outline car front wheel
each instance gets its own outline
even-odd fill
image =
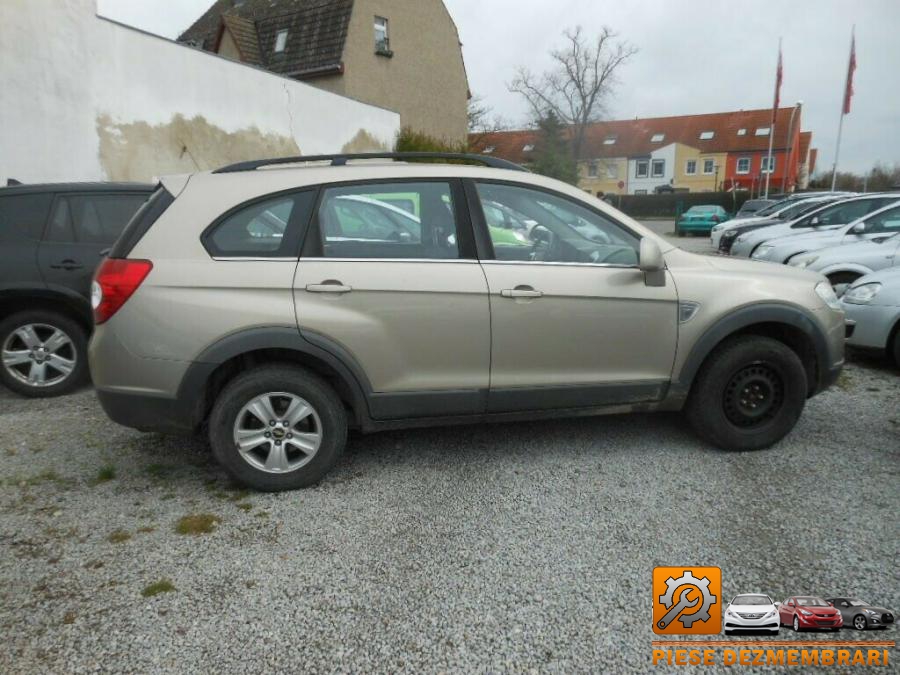
[[[306,370],[292,365],[284,364],[256,368],[235,377],[218,396],[209,419],[209,437],[214,455],[229,474],[239,482],[262,491],[280,491],[301,488],[315,484],[336,464],[345,446],[347,434],[346,412],[342,402],[328,383]]]
[[[797,616],[794,616],[793,621],[793,630],[796,632],[800,632],[801,628],[800,627],[799,621]]]
[[[16,313],[0,322],[0,355],[2,359],[0,370],[0,381],[13,391],[28,397],[51,397],[69,392],[87,378],[87,333],[81,325],[64,315],[48,310],[34,310]]]
[[[854,628],[861,631],[867,629],[867,621],[865,617],[861,615],[855,615],[853,622]]]
[[[766,448],[777,442],[793,429],[805,405],[807,386],[805,370],[797,354],[781,342],[767,337],[748,335],[730,339],[715,349],[703,365],[692,386],[686,407],[687,417],[697,434],[714,445],[727,450],[753,450]]]

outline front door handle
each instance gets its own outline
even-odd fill
[[[76,261],[72,259],[66,259],[54,264],[50,265],[51,269],[62,269],[67,271],[78,270],[84,267]]]
[[[352,291],[352,287],[344,285],[339,281],[335,280],[327,280],[317,284],[308,284],[304,289],[309,292],[342,294]]]
[[[501,296],[509,298],[537,298],[543,295],[542,291],[536,290],[531,286],[525,285],[519,285],[512,289],[505,289],[501,290]]]

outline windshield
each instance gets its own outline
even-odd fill
[[[764,595],[739,595],[734,598],[732,602],[733,605],[768,605],[773,604],[770,598]]]
[[[797,597],[796,600],[798,606],[805,607],[829,607],[830,605],[822,599],[813,597]]]
[[[780,219],[787,220],[797,217],[807,212],[820,207],[824,205],[826,202],[817,200],[812,202],[802,201],[794,205],[783,210],[778,216]]]
[[[865,602],[860,600],[850,600],[849,603],[852,606],[857,607],[870,606],[870,603]]]
[[[762,216],[771,215],[783,208],[791,203],[791,200],[782,200],[756,212],[755,216]]]

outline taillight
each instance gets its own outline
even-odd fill
[[[94,315],[95,324],[102,324],[114,315],[124,304],[140,285],[152,269],[152,263],[148,260],[124,259],[113,259],[107,258],[101,264],[95,274],[91,289],[91,299]]]

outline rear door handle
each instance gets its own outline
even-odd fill
[[[327,280],[317,284],[309,284],[305,287],[305,291],[319,293],[329,293],[340,294],[347,293],[352,291],[352,287],[344,285],[340,282],[335,280]]]
[[[69,271],[81,269],[84,267],[76,261],[71,259],[66,259],[54,264],[50,265],[51,269],[61,269]]]
[[[512,289],[505,289],[501,290],[501,296],[509,298],[538,298],[544,294],[540,291],[536,290],[532,287],[527,285],[519,285]]]

